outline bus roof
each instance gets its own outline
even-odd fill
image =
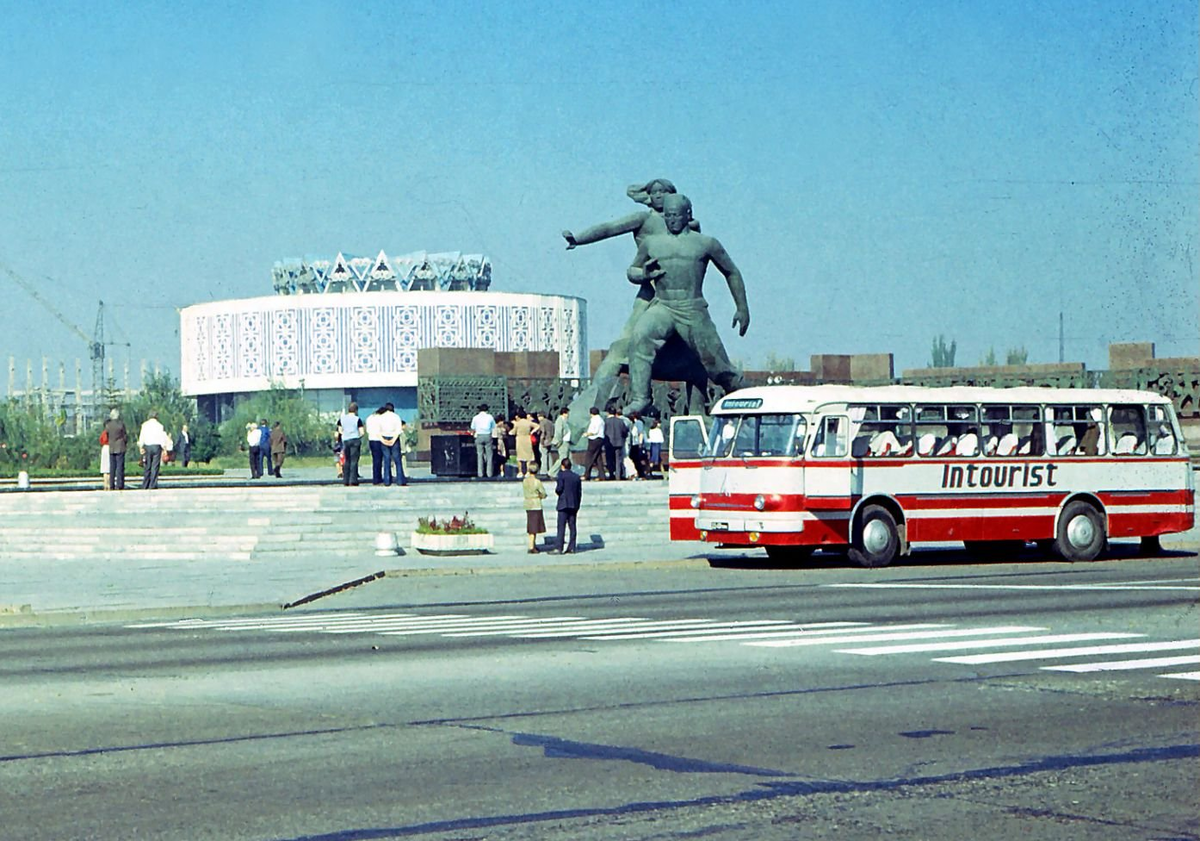
[[[716,403],[712,414],[753,413],[788,413],[813,411],[825,404],[847,404],[964,403],[1054,404],[1099,403],[1170,404],[1170,399],[1155,392],[1127,389],[1064,388],[1022,386],[1009,388],[973,386],[957,386],[939,387],[900,385],[871,386],[829,385],[799,386],[778,385],[745,388],[727,395]]]

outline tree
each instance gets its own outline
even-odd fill
[[[944,335],[939,334],[934,340],[931,353],[932,357],[929,367],[934,368],[949,368],[955,366],[956,340],[952,339],[947,346]]]
[[[278,420],[286,433],[290,452],[303,455],[327,452],[332,440],[333,425],[321,417],[315,406],[305,400],[299,390],[288,389],[278,384],[272,384],[271,388],[237,404],[232,416],[219,427],[220,451],[222,455],[235,455],[245,444],[246,423],[266,419],[271,424]]]
[[[780,356],[773,352],[769,352],[766,356],[763,363],[763,370],[773,372],[796,371],[796,364],[793,357]]]
[[[982,366],[995,366],[998,364],[996,355],[993,347],[989,349],[987,355],[978,363]]]
[[[66,436],[58,416],[49,414],[40,402],[28,402],[10,399],[0,405],[0,472],[11,475],[22,470],[31,471],[51,469],[97,469],[100,449],[98,429],[80,436]]]
[[[1028,358],[1028,351],[1022,346],[1018,348],[1010,348],[1006,354],[1006,365],[1023,365],[1027,364]]]

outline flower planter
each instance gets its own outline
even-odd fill
[[[414,531],[411,535],[411,547],[422,554],[433,555],[459,555],[482,554],[492,550],[494,543],[491,533],[461,534],[436,534],[422,533]]]

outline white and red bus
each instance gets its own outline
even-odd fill
[[[882,386],[824,386],[770,386],[740,390],[719,400],[708,420],[693,415],[672,419],[670,463],[671,537],[739,547],[765,547],[770,557],[798,559],[820,547],[845,548],[854,562],[867,567],[886,566],[916,543],[961,541],[970,549],[988,552],[1015,550],[1032,541],[1068,560],[1094,560],[1111,538],[1132,537],[1156,547],[1159,535],[1187,531],[1194,524],[1194,475],[1171,400],[1149,391],[1090,389]]]

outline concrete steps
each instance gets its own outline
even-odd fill
[[[525,539],[521,492],[518,482],[428,482],[412,482],[408,487],[275,485],[159,489],[154,491],[46,491],[0,494],[0,559],[94,562],[119,558],[178,565],[214,559],[269,563],[295,553],[316,554],[333,558],[370,557],[374,552],[374,539],[379,532],[396,532],[400,545],[407,549],[419,516],[451,517],[469,511],[473,521],[491,532],[498,547],[521,548]],[[668,539],[667,489],[664,481],[586,483],[579,526],[581,541],[597,535],[606,547],[633,550]],[[554,496],[551,483],[544,507],[548,528],[555,528]]]

